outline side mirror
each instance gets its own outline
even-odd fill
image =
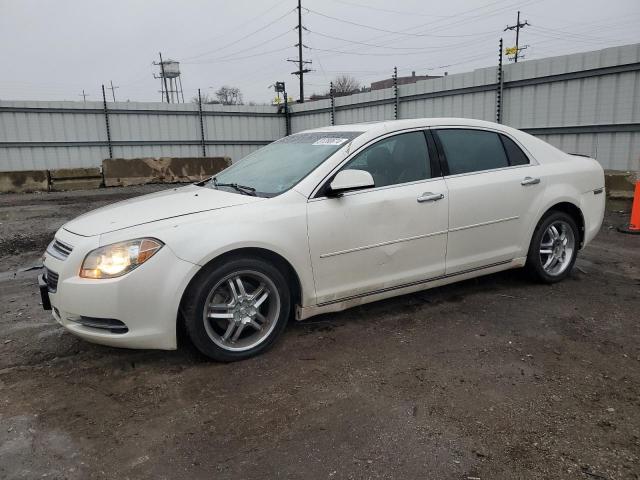
[[[334,177],[329,186],[328,192],[328,196],[340,196],[346,192],[374,187],[375,183],[373,177],[369,172],[363,170],[349,169],[341,171]]]

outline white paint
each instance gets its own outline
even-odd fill
[[[190,186],[133,199],[91,212],[65,225],[55,236],[75,248],[64,262],[46,254],[45,265],[59,274],[58,292],[51,295],[51,302],[60,312],[57,320],[73,333],[95,342],[135,348],[176,348],[176,314],[185,288],[201,266],[227,252],[247,247],[266,249],[283,257],[294,269],[300,281],[302,292],[297,314],[300,319],[393,296],[523,265],[533,231],[542,215],[557,202],[569,202],[581,209],[585,222],[585,244],[595,236],[603,220],[605,195],[592,193],[604,187],[603,168],[593,159],[568,155],[536,138],[511,128],[477,120],[446,118],[405,120],[328,128],[332,131],[363,131],[287,192],[273,198],[260,198]],[[512,167],[349,192],[338,198],[319,197],[317,192],[341,167],[363,149],[392,134],[443,126],[462,126],[503,132],[520,144],[532,160],[530,166]],[[147,262],[124,276],[106,280],[81,279],[77,273],[86,254],[99,246],[140,237],[155,237],[166,245]],[[119,319],[126,323],[130,332],[121,335],[101,332],[71,322],[76,315]],[[442,199],[421,203],[416,200],[426,194],[442,194]],[[541,180],[538,184],[522,186],[522,179],[535,176]]]

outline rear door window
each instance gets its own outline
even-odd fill
[[[435,129],[434,132],[439,139],[443,149],[449,169],[449,175],[460,174],[502,168],[509,166],[508,158],[499,135],[493,132],[471,129]]]

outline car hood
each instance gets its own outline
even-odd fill
[[[103,207],[80,216],[64,225],[64,229],[72,233],[83,236],[94,236],[139,225],[187,215],[265,200],[264,198],[233,193],[225,191],[192,185],[186,187],[176,188],[134,198]]]

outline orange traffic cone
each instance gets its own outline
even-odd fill
[[[618,228],[619,231],[623,233],[636,234],[640,234],[640,180],[636,181],[631,214],[629,225],[625,227]]]

